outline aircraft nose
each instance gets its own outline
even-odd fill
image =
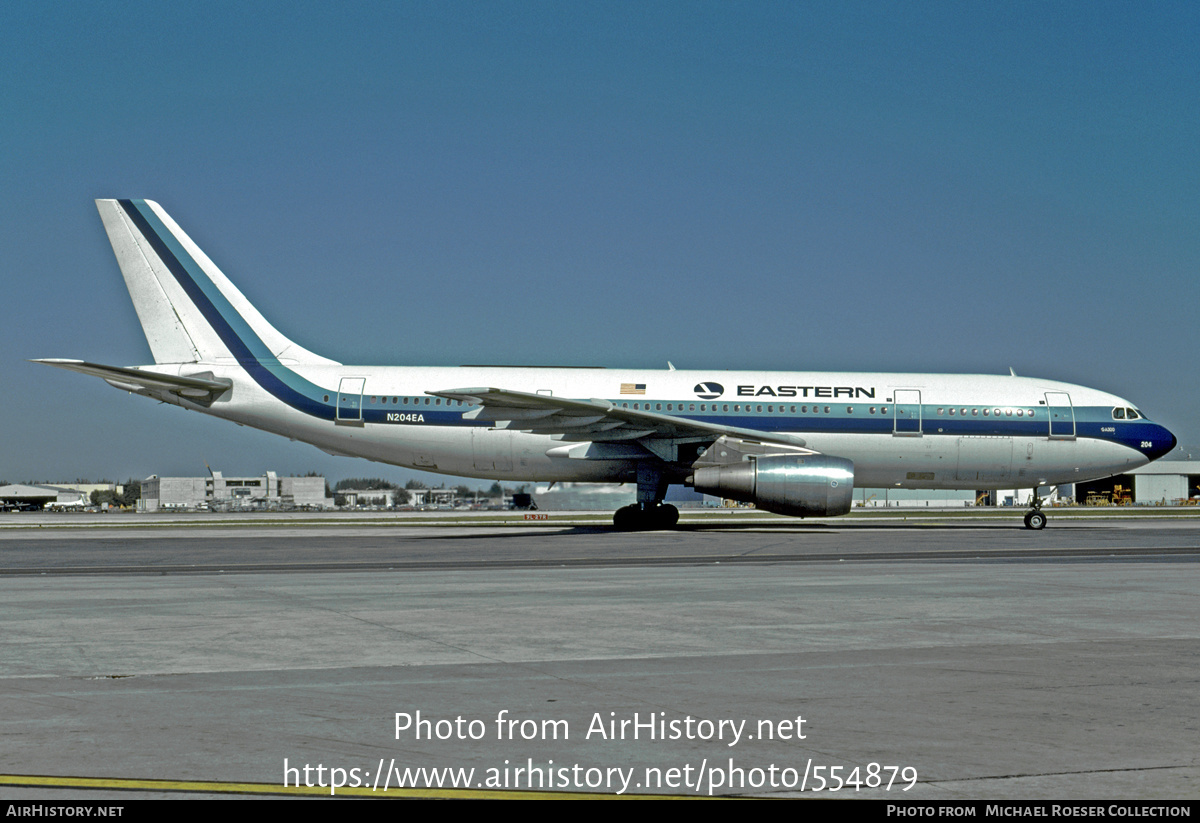
[[[1142,450],[1151,461],[1159,459],[1174,449],[1178,442],[1176,437],[1166,427],[1155,425],[1152,440],[1142,443]]]

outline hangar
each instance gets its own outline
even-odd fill
[[[58,486],[13,484],[0,487],[0,510],[6,511],[23,510],[40,510],[48,508],[84,508],[90,503],[88,496],[82,491]]]
[[[1075,495],[1077,503],[1095,505],[1183,505],[1194,504],[1200,497],[1200,461],[1188,460],[1163,460],[1141,467],[1130,473],[1076,485]]]

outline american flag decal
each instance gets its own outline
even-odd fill
[[[620,387],[620,394],[625,395],[635,394],[638,395],[644,395],[646,392],[646,384],[640,383],[622,383]]]

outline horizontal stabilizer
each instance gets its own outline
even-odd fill
[[[183,377],[159,373],[136,368],[107,366],[78,360],[50,358],[30,361],[99,377],[115,387],[123,390],[142,393],[168,392],[199,403],[210,403],[231,388],[232,380],[194,376]]]

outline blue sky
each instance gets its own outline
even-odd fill
[[[0,5],[0,210],[3,430],[0,481],[201,474],[206,462],[230,474],[319,471],[331,476],[411,476],[119,393],[98,381],[24,362],[31,357],[78,357],[116,365],[149,362],[147,347],[92,203],[96,197],[145,197],[159,201],[278,328],[312,349],[345,362],[426,365],[490,362],[638,367],[817,369],[1021,373],[1089,385],[1127,396],[1200,454],[1197,311],[1200,297],[1200,5],[1193,3],[127,3],[12,3]]]

